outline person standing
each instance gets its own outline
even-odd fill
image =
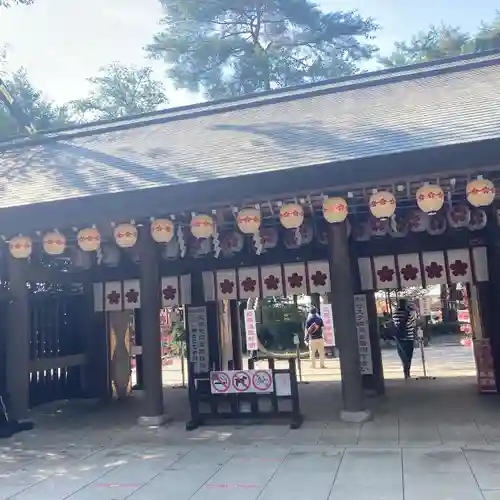
[[[399,300],[398,307],[393,316],[393,323],[395,331],[395,338],[397,345],[398,354],[401,360],[405,379],[409,379],[410,377],[411,365],[413,356],[415,339],[417,324],[417,318],[416,313],[409,304],[407,299],[404,298]]]
[[[325,369],[325,351],[323,335],[323,326],[324,326],[322,318],[318,314],[316,308],[312,307],[306,321],[306,332],[305,337],[306,343],[309,343],[311,363],[312,368],[316,369],[316,353],[318,353],[320,361],[320,367]]]

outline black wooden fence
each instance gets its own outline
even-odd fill
[[[86,324],[82,316],[85,312],[83,305],[84,297],[82,288],[77,286],[43,290],[32,290],[30,297],[30,405],[34,406],[56,400],[83,397],[83,367],[85,363],[84,325]]]

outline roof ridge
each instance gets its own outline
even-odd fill
[[[176,107],[137,115],[70,126],[62,128],[42,131],[32,136],[18,136],[5,141],[0,141],[0,149],[3,150],[97,134],[147,126],[182,119],[224,112],[288,100],[314,96],[319,94],[352,90],[361,87],[387,84],[403,80],[429,77],[437,74],[472,69],[479,67],[500,64],[500,49],[475,53],[405,66],[385,69],[295,86],[241,96]]]

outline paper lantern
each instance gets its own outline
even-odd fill
[[[343,198],[339,197],[331,197],[333,198],[328,198],[323,201],[323,215],[327,222],[332,223],[338,223],[342,222],[347,218],[348,212],[348,207],[347,203]]]
[[[200,239],[204,239],[208,238],[212,236],[214,232],[214,222],[211,216],[205,215],[197,215],[192,218],[190,226],[193,236]]]
[[[303,222],[304,218],[304,212],[302,206],[298,204],[294,203],[284,204],[280,209],[280,221],[283,226],[287,229],[295,229],[301,226]]]
[[[159,243],[168,243],[173,240],[174,234],[174,223],[169,219],[157,219],[152,221],[150,228],[151,234],[153,240]]]
[[[118,224],[114,229],[114,237],[116,242],[119,247],[124,248],[130,248],[134,246],[137,242],[138,238],[138,233],[137,229],[134,224],[128,223]]]
[[[477,179],[468,183],[466,191],[467,201],[468,199],[469,203],[475,207],[482,207],[491,205],[493,203],[495,196],[495,186],[490,180],[486,179]]]
[[[32,241],[30,237],[24,236],[16,236],[11,239],[9,243],[9,249],[11,254],[14,258],[21,259],[26,259],[31,255],[32,251]]]
[[[396,201],[395,197],[391,192],[387,191],[379,191],[371,195],[369,202],[369,207],[371,212],[373,216],[379,219],[387,219],[393,216],[395,212],[396,206]]]
[[[255,234],[259,231],[261,223],[261,214],[259,210],[254,208],[246,208],[241,210],[240,210],[237,216],[237,223],[238,227],[242,233],[247,234]]]
[[[60,255],[64,253],[66,246],[66,237],[62,234],[56,231],[54,231],[45,234],[42,241],[42,245],[45,252],[50,255]]]
[[[441,187],[437,185],[429,185],[431,184],[420,187],[417,191],[416,196],[417,203],[419,207],[422,211],[426,213],[431,214],[438,212],[442,207],[444,203],[444,193]]]
[[[95,251],[100,248],[101,239],[99,231],[95,228],[87,228],[80,230],[77,234],[77,243],[81,250],[90,252]]]

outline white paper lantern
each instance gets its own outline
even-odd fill
[[[237,223],[238,227],[242,233],[247,234],[255,234],[259,231],[261,223],[261,214],[259,210],[254,208],[246,208],[241,210],[240,210],[237,216]]]
[[[387,191],[379,191],[372,194],[369,201],[369,207],[371,212],[373,216],[379,219],[387,219],[393,216],[395,212],[396,206],[396,201],[395,197],[391,192]]]
[[[192,218],[190,226],[192,234],[197,238],[201,239],[205,239],[211,237],[214,232],[214,222],[211,216],[205,215],[197,215]]]
[[[347,218],[348,212],[348,206],[346,200],[340,197],[331,197],[333,198],[328,198],[323,201],[323,215],[327,222],[332,223],[338,223],[342,222]]]
[[[174,223],[169,219],[154,219],[151,224],[150,229],[153,240],[159,243],[168,243],[173,240],[174,234]]]
[[[43,238],[42,245],[45,252],[50,255],[60,255],[64,253],[66,246],[66,237],[62,234],[56,231],[54,231],[45,234]]]
[[[99,231],[95,228],[87,228],[80,230],[77,234],[77,243],[81,250],[90,252],[95,251],[100,248],[101,238]]]
[[[135,225],[130,223],[125,223],[117,225],[114,229],[114,237],[116,242],[119,247],[124,248],[130,248],[134,246],[137,242],[138,238],[138,233],[137,229]]]
[[[301,205],[296,203],[290,203],[288,204],[284,204],[280,209],[280,221],[283,226],[287,229],[295,229],[301,226],[304,220],[304,213],[303,209]]]
[[[487,179],[477,179],[468,183],[466,191],[467,201],[468,199],[469,203],[475,207],[479,207],[488,206],[492,204],[495,198],[495,188],[494,183]]]
[[[431,184],[420,187],[417,191],[416,198],[418,206],[422,211],[426,213],[431,214],[438,212],[442,207],[444,203],[444,193],[441,187],[437,185],[429,185]]]
[[[31,256],[32,250],[32,238],[25,236],[16,236],[11,239],[9,243],[9,249],[11,254],[14,258],[21,259],[25,259]]]

